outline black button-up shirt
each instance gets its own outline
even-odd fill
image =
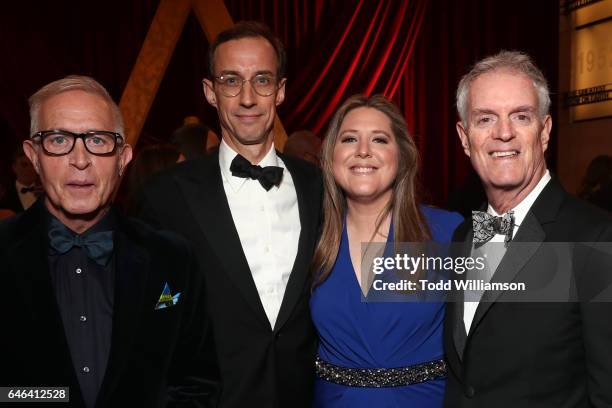
[[[74,367],[85,403],[88,408],[93,408],[104,377],[110,352],[112,328],[114,289],[114,255],[104,267],[88,258],[86,250],[76,246],[64,254],[48,256],[51,278],[55,293]],[[114,230],[115,218],[111,210],[95,225],[81,235],[85,235],[95,232]]]

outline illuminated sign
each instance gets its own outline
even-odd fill
[[[581,120],[612,116],[612,0],[605,0],[575,11],[574,22],[584,24],[572,32],[571,91],[565,95],[565,105],[571,107],[573,120]],[[592,11],[596,5],[598,13]]]

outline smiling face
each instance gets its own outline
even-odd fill
[[[381,202],[383,206],[389,201],[392,195],[392,187],[398,173],[398,163],[399,149],[392,131],[390,119],[383,113],[377,109],[366,107],[361,107],[348,112],[342,122],[334,148],[332,162],[333,175],[336,182],[345,194],[347,201],[357,201],[365,203]]]
[[[499,196],[513,197],[513,201],[521,201],[537,184],[546,171],[544,153],[547,149],[552,122],[549,114],[542,118],[538,110],[538,99],[535,87],[527,76],[513,72],[496,70],[479,76],[472,82],[469,93],[466,128],[462,122],[457,123],[457,130],[465,152],[482,181],[490,201],[499,201]]]
[[[77,232],[94,224],[103,216],[110,205],[113,192],[125,167],[131,159],[131,149],[129,145],[118,146],[113,156],[96,156],[86,150],[82,140],[77,139],[74,148],[69,154],[61,156],[50,156],[45,154],[41,145],[30,140],[24,141],[24,149],[39,175],[45,194],[45,204],[49,211],[67,226]],[[41,130],[59,129],[77,133],[93,130],[114,131],[116,126],[110,106],[103,98],[97,95],[78,90],[73,90],[54,95],[42,103],[39,114],[39,125]]]
[[[221,126],[223,140],[231,147],[240,153],[244,150],[241,146],[258,145],[266,145],[266,151],[271,147],[273,140],[273,129],[276,112],[276,106],[280,105],[284,99],[285,85],[285,79],[276,78],[278,60],[275,51],[272,45],[262,37],[249,37],[240,39],[228,41],[219,45],[215,52],[214,67],[214,75],[218,77],[224,75],[235,75],[248,80],[253,78],[257,75],[272,75],[278,82],[278,89],[269,96],[261,96],[256,93],[248,81],[244,83],[242,90],[237,96],[229,97],[220,92],[217,84],[205,78],[204,82],[204,90],[206,98],[211,105],[217,108]]]

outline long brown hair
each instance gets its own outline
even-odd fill
[[[377,220],[376,231],[389,214],[391,213],[394,226],[393,242],[421,242],[430,239],[430,232],[418,205],[416,184],[419,165],[419,155],[415,144],[408,131],[406,122],[397,107],[382,95],[369,96],[361,95],[353,95],[336,112],[331,121],[321,149],[321,163],[324,187],[323,210],[324,219],[321,236],[316,248],[312,262],[313,280],[313,289],[327,279],[336,260],[341,238],[346,208],[346,197],[335,181],[332,167],[333,153],[343,120],[350,111],[362,107],[373,108],[383,113],[390,119],[392,131],[398,146],[398,170],[392,189],[392,196]]]

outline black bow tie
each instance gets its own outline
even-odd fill
[[[103,266],[107,264],[113,252],[113,231],[105,231],[87,234],[83,236],[75,233],[62,224],[59,220],[52,218],[48,234],[49,238],[49,243],[53,254],[63,254],[69,251],[75,246],[83,248],[86,252],[89,258],[99,265]]]
[[[263,167],[251,164],[247,159],[240,155],[237,155],[232,161],[230,168],[233,176],[243,178],[248,178],[258,180],[263,187],[263,188],[269,191],[273,185],[279,185],[282,179],[283,172],[283,168],[275,166],[269,166]]]
[[[505,235],[505,240],[504,240],[506,247],[512,238],[514,227],[514,216],[513,211],[510,211],[503,216],[497,217],[482,211],[472,211],[473,230],[474,232],[473,241],[477,247],[491,240],[495,234]]]
[[[20,189],[21,194],[24,194],[30,192],[34,192],[36,191],[36,187],[32,186],[30,187],[24,187]]]

